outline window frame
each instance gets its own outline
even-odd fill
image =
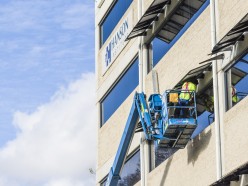
[[[104,44],[102,40],[103,40],[103,31],[102,26],[104,22],[113,8],[115,4],[116,4],[118,0],[112,0],[112,2],[107,10],[105,14],[102,18],[98,25],[99,29],[99,37],[100,35],[99,40],[99,49],[101,49],[103,45]]]
[[[232,100],[232,95],[231,88],[228,88],[232,86],[232,79],[231,74],[232,76],[231,69],[237,64],[246,56],[248,56],[248,50],[247,53],[243,54],[242,56],[235,60],[230,62],[229,64],[225,66],[225,69],[223,69],[224,75],[224,91],[225,93],[224,98],[226,105],[225,113],[231,109],[237,104],[241,101],[242,101],[242,99],[238,101],[235,105],[233,105]],[[235,86],[239,83],[238,82],[242,80],[243,79],[240,79]],[[243,71],[242,69],[239,70]]]
[[[99,27],[99,37],[100,35],[99,42],[99,49],[103,48],[102,47],[108,39],[112,33],[113,31],[116,27],[122,18],[123,16],[127,11],[133,2],[135,0],[132,0],[131,4],[129,6],[125,11],[122,16],[117,23],[113,29],[110,33],[108,37],[107,37],[105,41],[103,41],[103,24],[111,12],[118,1],[123,1],[121,0],[112,0],[112,2],[107,10],[105,14],[102,18],[98,25]]]
[[[124,163],[123,166],[124,167],[127,162],[137,153],[140,151],[140,147],[139,146],[133,150],[126,158]],[[107,181],[108,175],[108,174],[102,179],[101,180],[99,183],[100,183],[100,186],[105,186],[103,184]],[[140,159],[140,156],[139,157]]]
[[[168,43],[164,41],[156,36],[150,41],[150,43],[152,46],[152,68],[154,68],[168,52],[181,38],[188,30],[192,25],[207,8],[210,4],[210,0],[206,0],[206,2],[202,4],[202,5],[198,10],[188,21],[184,26],[178,33],[174,38],[173,40],[172,40]],[[158,42],[164,42],[166,45],[166,49],[168,46],[168,49],[159,60],[155,63],[154,56],[154,46],[153,42],[155,38],[156,39],[160,41]],[[192,18],[194,18],[195,16],[195,20],[191,23],[190,23]],[[202,11],[201,12],[198,16],[198,11]]]
[[[112,84],[108,89],[108,90],[100,100],[99,102],[100,104],[100,129],[107,121],[107,119],[104,123],[103,119],[104,120],[103,114],[104,112],[103,104],[102,104],[105,99],[111,92],[116,86],[125,75],[133,64],[134,64],[137,59],[139,64],[139,57],[137,53],[131,60],[129,64],[125,67],[118,77]],[[112,114],[108,119],[111,118],[111,117],[120,106],[121,106],[123,102],[122,102]],[[126,99],[131,93],[125,98]],[[138,85],[136,87],[140,84],[138,82]],[[138,76],[139,78],[139,73]]]

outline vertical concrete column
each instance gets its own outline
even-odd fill
[[[141,186],[145,186],[145,162],[145,138],[144,133],[140,133],[140,160],[141,182]],[[143,88],[144,83],[143,81],[144,77],[143,76],[143,39],[140,35],[139,40],[139,92],[143,92],[144,90],[144,86]],[[139,20],[142,16],[142,0],[138,0],[138,18]]]
[[[232,90],[231,75],[231,70],[227,70],[229,71],[226,73],[226,86],[227,90],[226,95],[228,97],[227,102],[227,108],[225,109],[230,109],[232,106],[232,99],[230,99],[232,96]]]
[[[148,51],[149,49],[148,54],[148,62],[149,60],[148,69],[149,71],[152,70],[153,66],[153,45],[150,43],[151,44],[147,45],[148,47]]]
[[[215,126],[216,155],[216,162],[217,176],[217,180],[221,178],[222,176],[222,164],[221,145],[221,135],[220,128],[219,101],[219,96],[218,77],[217,62],[216,60],[212,62],[213,83],[214,98]],[[217,25],[216,21],[217,9],[217,4],[216,0],[210,0],[211,26],[211,32],[212,48],[216,45],[217,41],[217,33],[216,29]]]
[[[145,171],[145,185],[147,185],[148,181],[148,179],[147,181],[148,175],[151,169],[151,142],[150,142],[146,140],[144,142],[144,149]],[[149,70],[149,50],[147,45],[145,44],[143,44],[143,76],[143,87],[145,91],[146,89],[145,84],[145,80]]]
[[[242,175],[241,176],[241,181],[240,186],[247,186],[248,184],[248,174],[244,174]]]
[[[218,90],[219,96],[219,113],[220,131],[220,137],[221,149],[220,147],[221,153],[221,166],[222,176],[225,171],[225,170],[224,161],[225,163],[224,157],[225,159],[224,152],[224,141],[225,143],[224,136],[224,116],[226,109],[227,102],[226,95],[226,91],[225,74],[222,70],[218,72],[218,86],[219,92]],[[219,66],[221,65],[219,62]],[[220,69],[219,67],[218,69]]]
[[[143,51],[142,49],[143,53],[143,82],[144,84],[143,85],[145,91],[145,79],[148,73],[149,69],[149,50],[147,45],[145,44],[143,44]]]
[[[218,84],[219,92],[218,90],[219,102],[219,113],[220,131],[220,139],[221,163],[221,177],[222,177],[225,171],[225,166],[224,162],[225,162],[224,143],[225,142],[224,137],[224,115],[226,111],[227,107],[226,90],[227,92],[226,81],[225,73],[222,69],[222,65],[219,60],[219,62],[217,62],[217,68]],[[219,7],[218,5],[219,1],[217,0],[215,0],[215,23],[216,39],[217,37],[218,39],[219,31]],[[216,40],[217,43],[217,39]]]
[[[149,161],[150,171],[154,169],[155,167],[155,149],[154,142],[150,142],[150,148],[149,150],[150,154]],[[148,72],[151,71],[152,71],[153,65],[153,48],[151,43],[149,44],[147,44],[148,54]],[[153,92],[154,93],[159,93],[159,87],[157,86],[156,88],[153,87]],[[157,75],[156,73],[156,77],[157,79]],[[156,89],[155,91],[154,89],[155,89]]]

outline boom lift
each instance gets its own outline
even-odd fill
[[[176,148],[181,149],[185,147],[190,139],[194,131],[197,126],[196,105],[195,91],[177,90],[167,90],[163,95],[157,94],[153,94],[149,97],[147,105],[145,93],[135,93],[134,100],[126,124],[118,149],[114,162],[111,168],[105,185],[108,186],[116,186],[120,177],[120,173],[124,163],[130,145],[136,129],[136,131],[143,131],[145,135],[146,140],[151,140],[156,142],[158,146],[162,147],[171,148]],[[182,106],[181,102],[183,101],[178,98],[179,93],[189,93],[191,98],[190,103],[186,106]],[[177,118],[173,115],[175,109],[180,109],[181,114]],[[182,113],[187,111],[187,116]]]

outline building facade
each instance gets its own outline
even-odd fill
[[[167,89],[179,88],[189,76],[198,79],[197,96],[198,126],[186,148],[180,150],[159,148],[151,142],[146,142],[140,133],[135,134],[128,153],[127,158],[122,170],[119,185],[170,185],[174,186],[189,185],[245,185],[248,172],[248,103],[248,35],[248,0],[97,0],[95,11],[95,63],[96,69],[98,121],[98,134],[96,184],[103,185],[114,160],[132,103],[135,91],[145,92],[146,96],[158,91],[161,95]],[[212,105],[208,103],[210,97],[213,101]]]

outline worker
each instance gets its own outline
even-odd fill
[[[213,96],[209,96],[209,95],[204,99],[205,105],[205,110],[211,113],[214,113],[214,97]]]
[[[175,106],[189,106],[191,101],[192,101],[192,91],[196,91],[196,90],[198,83],[197,79],[195,78],[188,80],[183,83],[182,87],[182,91],[179,96],[178,104]],[[189,117],[189,109],[187,108],[182,108],[184,109],[178,108],[175,109],[174,117],[177,118],[180,116],[181,109],[183,113],[182,112],[183,117],[182,115],[183,118]],[[187,92],[188,91],[190,92]]]
[[[213,87],[208,88],[206,91],[205,89],[205,94],[203,99],[205,106],[205,110],[211,113],[214,113],[214,100],[213,91]]]
[[[232,102],[234,106],[239,100],[239,97],[237,95],[236,89],[232,84]]]
[[[205,109],[209,112],[214,113],[214,96],[212,95],[207,96],[204,100],[205,102]],[[232,104],[234,105],[239,101],[239,97],[237,95],[236,89],[232,84]]]

